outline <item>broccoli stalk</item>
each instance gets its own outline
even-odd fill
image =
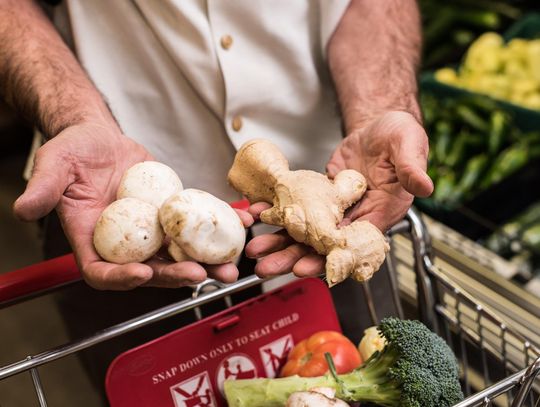
[[[396,318],[385,318],[378,327],[380,334],[386,338],[387,344],[381,353],[376,353],[360,367],[347,374],[337,375],[329,362],[332,372],[324,376],[307,378],[296,376],[274,379],[231,380],[225,382],[225,393],[229,407],[259,407],[284,406],[290,394],[297,391],[305,391],[315,387],[331,387],[335,389],[337,398],[350,402],[369,402],[383,406],[432,407],[442,407],[451,406],[463,399],[458,376],[458,363],[452,351],[443,340],[418,321],[403,321]]]

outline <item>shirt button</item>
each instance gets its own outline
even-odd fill
[[[225,50],[227,50],[231,47],[233,43],[233,38],[229,35],[225,35],[221,37],[220,43],[222,47]]]
[[[241,116],[235,116],[232,121],[232,129],[237,132],[241,130],[243,124]]]

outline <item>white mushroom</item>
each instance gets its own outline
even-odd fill
[[[326,390],[327,388],[314,388],[308,391],[295,392],[290,395],[286,403],[286,407],[348,407],[349,405],[344,401],[335,397],[335,389]],[[323,392],[322,389],[325,389]]]
[[[187,189],[170,197],[161,207],[159,213],[160,221],[167,235],[190,257],[196,261],[209,264],[220,264],[229,262],[241,253],[245,242],[245,231],[241,220],[234,210],[225,202],[206,192],[194,189]]]
[[[154,161],[146,161],[134,165],[125,172],[120,182],[117,192],[117,199],[128,198],[136,198],[153,205],[159,208],[165,200],[175,193],[181,191],[183,187],[178,175],[169,167],[164,164]]]
[[[104,260],[119,264],[145,261],[155,254],[163,244],[164,234],[159,222],[157,207],[137,199],[131,198],[124,198],[111,203],[102,213],[95,227],[93,240],[96,250]]]
[[[193,259],[188,256],[182,249],[178,244],[176,244],[174,240],[171,240],[169,245],[168,248],[168,252],[171,257],[177,262],[188,261],[193,261]]]

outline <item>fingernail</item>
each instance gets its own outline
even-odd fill
[[[255,253],[257,254],[252,254],[250,255],[246,254],[246,257],[250,259],[258,259],[265,256],[265,253]]]

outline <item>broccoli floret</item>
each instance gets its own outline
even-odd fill
[[[375,355],[363,366],[356,371],[367,379],[365,383],[370,382],[374,385],[381,387],[381,400],[372,400],[380,405],[393,406],[403,406],[434,407],[451,406],[463,399],[458,377],[459,371],[457,360],[452,351],[443,339],[439,337],[418,321],[406,321],[395,318],[386,318],[381,323],[378,328],[382,336],[386,337],[387,345],[380,355]]]
[[[336,397],[351,402],[369,402],[383,406],[394,407],[398,406],[413,407],[449,407],[459,402],[463,397],[458,377],[458,364],[455,356],[443,339],[439,337],[418,321],[407,321],[391,317],[383,320],[378,327],[381,335],[385,337],[387,344],[382,352],[377,352],[360,367],[350,373],[341,375],[331,374],[313,378],[303,378],[296,376],[277,379],[258,379],[227,381],[225,385],[225,393],[230,407],[283,406],[290,394],[296,391],[304,391],[314,387],[332,387],[336,389]]]

